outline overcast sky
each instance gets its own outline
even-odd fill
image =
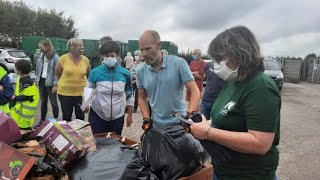
[[[256,36],[261,46],[263,55],[268,56],[299,56],[304,57],[308,54],[313,52],[320,56],[320,16],[319,9],[320,1],[316,0],[310,0],[306,1],[298,0],[269,0],[265,1],[259,0],[155,0],[24,0],[28,4],[34,8],[54,9],[61,11],[65,11],[65,16],[72,16],[75,20],[80,33],[79,37],[85,39],[98,39],[103,36],[108,35],[114,39],[126,42],[131,39],[138,39],[140,34],[145,30],[152,29],[159,32],[162,40],[171,41],[178,45],[180,52],[189,49],[199,48],[206,53],[209,43],[217,34],[226,29],[238,25],[244,25],[251,29]]]

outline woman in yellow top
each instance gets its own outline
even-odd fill
[[[90,72],[91,67],[90,67],[88,58],[82,55],[84,51],[83,43],[81,39],[73,38],[67,42],[67,46],[69,53],[64,55],[60,57],[59,62],[56,69],[56,75],[59,80],[58,85],[58,91],[57,91],[61,105],[63,116],[63,120],[70,121],[73,113],[73,107],[75,110],[76,119],[80,119],[84,120],[84,114],[81,109],[83,90],[87,83],[87,78]]]

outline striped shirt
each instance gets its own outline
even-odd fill
[[[20,78],[19,89],[19,93],[20,93],[25,89],[33,85],[34,83],[32,79],[31,80],[30,76],[24,76],[26,77],[22,77]]]

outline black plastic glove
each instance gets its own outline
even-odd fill
[[[31,102],[35,101],[34,100],[33,96],[29,96],[29,101]]]
[[[151,129],[152,129],[153,120],[151,119],[144,118],[143,121],[143,123],[142,128],[145,132],[150,130]]]

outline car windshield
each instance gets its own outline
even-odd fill
[[[8,51],[9,54],[13,57],[20,58],[24,58],[28,56],[22,51],[18,51],[14,50],[16,51]]]
[[[279,63],[278,65],[277,61],[271,60],[264,60],[265,71],[266,70],[280,70]]]

